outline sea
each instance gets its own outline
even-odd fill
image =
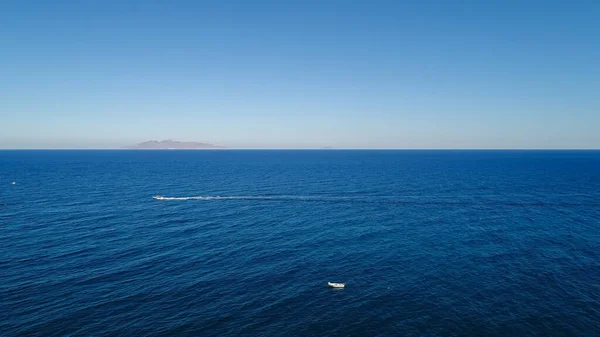
[[[360,150],[204,150],[200,151],[86,150],[0,150],[0,336],[600,336],[600,151]],[[345,282],[344,289],[329,288],[327,282]]]

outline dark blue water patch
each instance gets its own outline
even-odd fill
[[[347,336],[597,336],[600,324],[600,151],[0,151],[0,335],[77,336],[102,335],[200,336],[245,335],[251,336],[310,335]],[[327,281],[347,282],[344,290],[328,289]],[[154,195],[176,198],[172,200],[154,200]]]

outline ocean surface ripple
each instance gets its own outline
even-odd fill
[[[600,328],[600,151],[224,151],[0,151],[0,336],[442,336],[599,336]],[[344,290],[328,289],[327,282],[347,282]]]

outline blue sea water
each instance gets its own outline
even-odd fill
[[[0,336],[504,336],[600,336],[600,151],[240,151],[0,151]],[[327,281],[347,282],[344,290],[328,289]],[[154,200],[152,195],[163,195],[167,200]]]

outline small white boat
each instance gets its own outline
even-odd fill
[[[345,283],[340,283],[328,282],[328,286],[334,288],[343,288],[345,287]]]
[[[153,196],[153,199],[160,200],[164,198],[165,197],[159,196],[161,195],[159,195]]]
[[[17,183],[15,182],[10,183],[13,185],[14,185]]]

